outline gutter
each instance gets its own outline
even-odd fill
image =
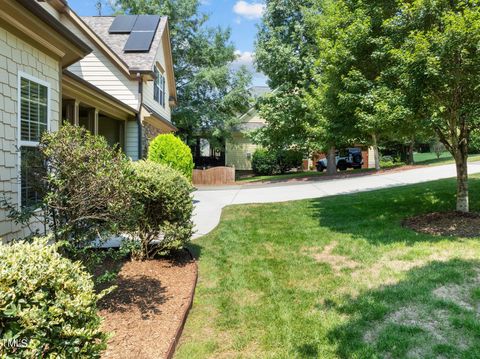
[[[142,147],[143,127],[141,121],[141,112],[140,110],[143,103],[143,81],[142,77],[140,73],[137,73],[137,78],[139,82],[138,86],[139,96],[139,109],[137,114],[136,117],[138,129],[138,153],[139,161],[143,156],[142,151]]]
[[[60,34],[71,42],[75,44],[85,55],[91,53],[93,50],[84,42],[60,22],[46,10],[40,5],[36,1],[28,0],[17,0],[21,5],[44,22],[54,30]]]

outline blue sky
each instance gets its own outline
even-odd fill
[[[239,58],[233,66],[237,66],[241,64],[246,64],[253,73],[253,55],[254,43],[258,25],[263,11],[263,6],[260,0],[201,0],[201,11],[210,15],[209,23],[213,26],[230,27],[232,32],[231,39],[237,50]],[[96,0],[68,0],[70,6],[79,16],[97,15]],[[253,85],[264,85],[266,82],[265,76],[254,72]],[[103,0],[103,6],[102,15],[110,15],[112,11],[108,5],[108,1]]]

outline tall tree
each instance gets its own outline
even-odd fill
[[[469,212],[468,176],[467,163],[470,133],[480,125],[480,94],[479,90],[480,80],[480,1],[441,0],[433,2],[428,0],[419,0],[412,2],[405,0],[392,19],[386,24],[399,33],[407,33],[399,47],[391,52],[400,60],[400,64],[396,69],[398,75],[402,80],[402,90],[406,93],[416,93],[416,111],[421,114],[422,125],[432,129],[455,159],[457,174],[457,197],[456,210],[464,212]]]
[[[227,136],[232,127],[236,122],[237,115],[244,112],[248,109],[250,95],[248,89],[251,79],[251,75],[244,66],[236,71],[232,70],[231,63],[237,58],[234,47],[230,40],[230,29],[212,28],[207,26],[208,15],[200,13],[198,0],[114,0],[114,7],[120,11],[130,14],[156,14],[169,17],[169,21],[178,100],[179,106],[173,110],[172,120],[179,129],[182,136],[188,144],[193,145],[197,135],[213,140]]]
[[[315,121],[315,116],[309,112],[304,100],[304,91],[310,79],[314,51],[313,30],[309,29],[304,16],[303,8],[311,5],[313,0],[267,0],[265,11],[258,31],[255,49],[256,67],[261,71],[266,74],[269,79],[269,86],[275,90],[271,95],[264,98],[259,105],[260,113],[267,123],[265,127],[257,134],[257,140],[267,147],[284,147],[294,146],[306,150],[315,142],[313,138],[315,133],[312,129],[312,125]]]

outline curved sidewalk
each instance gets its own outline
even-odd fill
[[[215,228],[220,220],[221,212],[223,207],[233,204],[260,203],[280,202],[314,198],[394,187],[448,178],[457,176],[454,164],[438,166],[426,167],[392,173],[387,173],[375,175],[356,176],[351,178],[324,180],[306,182],[280,183],[256,185],[227,186],[220,188],[204,188],[197,190],[194,194],[195,207],[194,212],[195,233],[194,237],[199,237],[206,234]],[[480,162],[470,162],[468,169],[470,174],[480,173]]]

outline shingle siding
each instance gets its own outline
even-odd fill
[[[1,91],[0,96],[0,193],[13,204],[18,204],[18,152],[17,148],[18,128],[18,115],[17,111],[18,105],[18,75],[19,71],[26,73],[50,84],[50,120],[51,130],[57,130],[60,116],[59,110],[60,96],[59,90],[60,78],[60,66],[58,61],[48,56],[12,34],[0,27],[0,87]],[[22,229],[7,218],[7,212],[4,208],[0,208],[0,238],[7,240],[22,235]]]

